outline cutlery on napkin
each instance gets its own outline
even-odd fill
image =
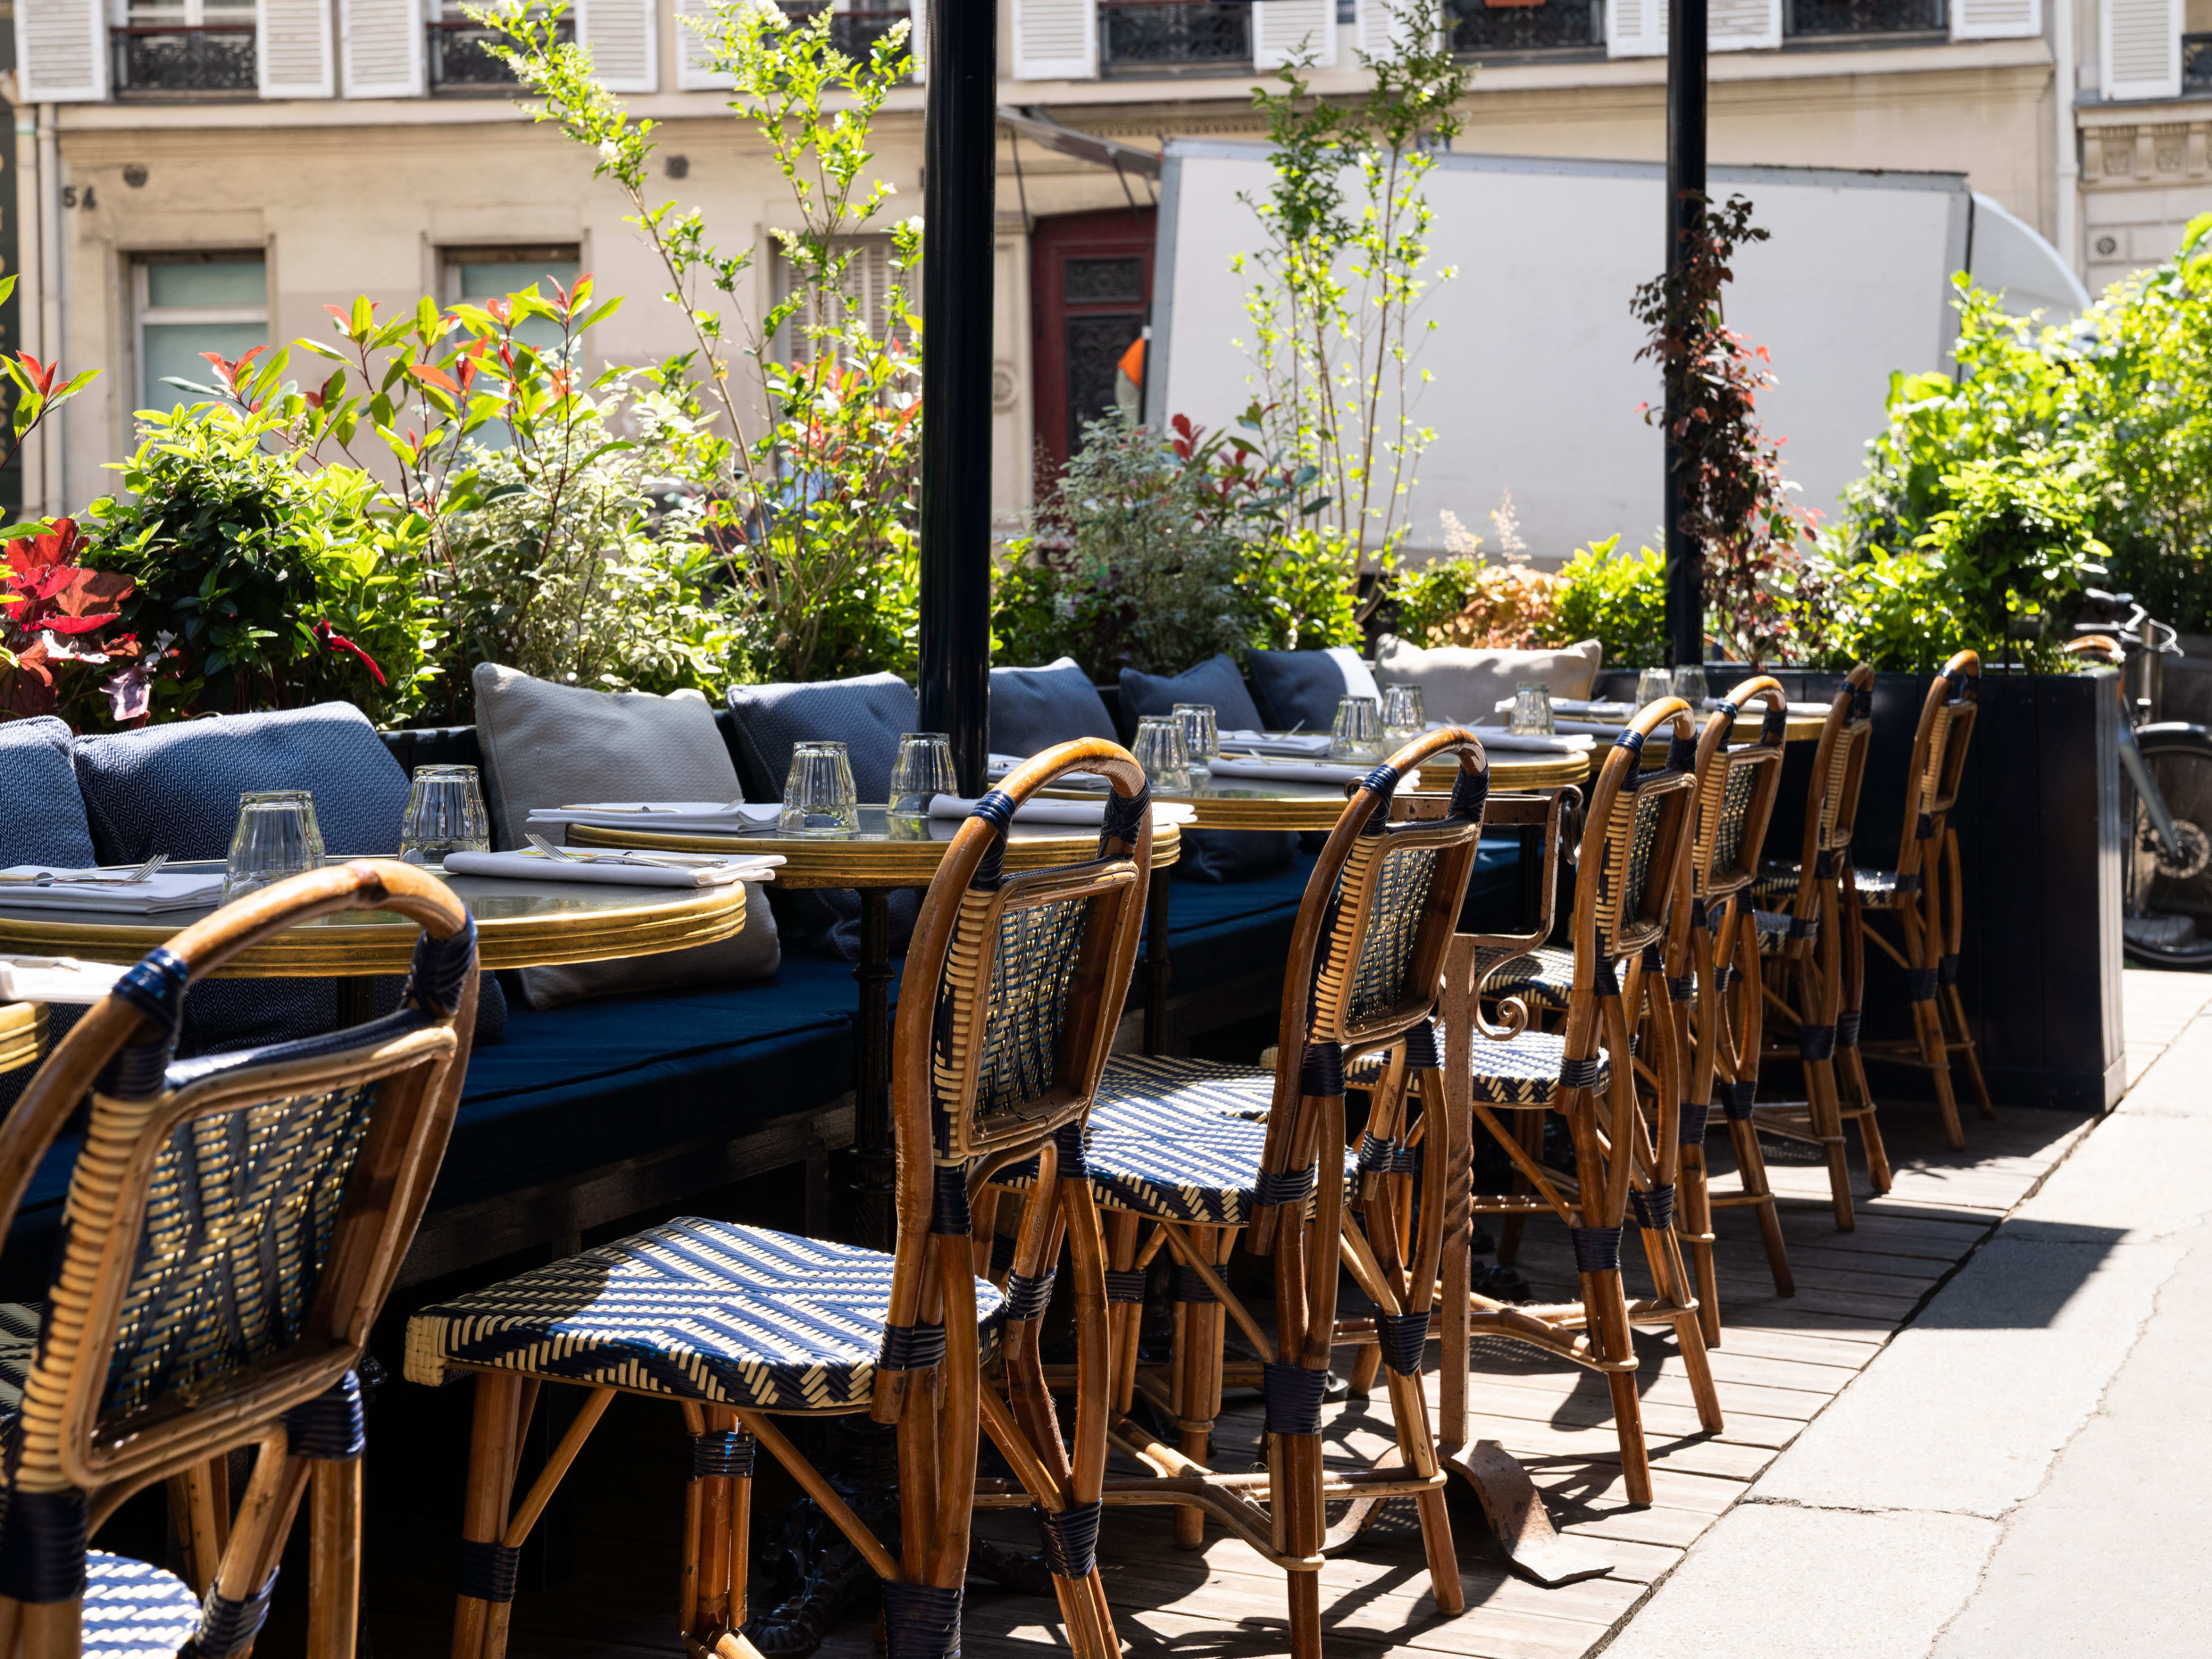
[[[1102,800],[1076,800],[1036,797],[1017,806],[1013,821],[1025,824],[1064,825],[1079,828],[1099,828],[1103,823],[1105,803]],[[929,815],[932,818],[950,820],[965,817],[973,811],[976,801],[940,793],[932,798]],[[1195,810],[1183,803],[1156,803],[1152,805],[1155,830],[1164,824],[1181,824],[1192,821]]]
[[[145,915],[215,906],[219,902],[225,876],[220,868],[198,873],[164,868],[136,882],[122,883],[104,872],[97,878],[71,881],[69,871],[55,872],[51,866],[21,865],[0,872],[0,909],[59,908]],[[51,874],[51,882],[37,879]]]
[[[678,861],[684,855],[655,854],[653,864],[642,863],[596,849],[562,848],[574,859],[558,860],[532,851],[447,854],[443,865],[447,874],[676,888],[700,888],[773,880],[775,868],[786,861],[777,854],[731,858],[711,854],[693,855],[698,861]]]
[[[101,1000],[126,969],[126,965],[87,962],[72,957],[0,957],[0,1002],[21,1001],[88,1005]]]
[[[563,827],[575,823],[596,828],[641,830],[659,833],[739,834],[774,830],[781,810],[780,804],[717,801],[588,802],[532,811],[526,822],[533,827]]]

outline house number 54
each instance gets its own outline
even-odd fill
[[[94,186],[88,185],[81,188],[74,185],[64,185],[61,191],[61,203],[64,209],[82,208],[90,210],[97,207]]]

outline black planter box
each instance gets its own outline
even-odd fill
[[[1960,982],[1993,1100],[2002,1104],[2102,1110],[2117,1103],[2125,1082],[2121,998],[2121,849],[2117,750],[2119,710],[2111,669],[2065,676],[1984,671],[1978,719],[1954,821],[1960,835],[1965,902]],[[1875,677],[1873,739],[1856,836],[1855,856],[1861,866],[1894,865],[1914,729],[1933,675],[1886,673]],[[1868,948],[1866,1031],[1870,1037],[1911,1036],[1900,974],[1879,948]],[[1766,848],[1770,856],[1796,856],[1814,744],[1793,744]],[[1828,702],[1842,683],[1842,675],[1780,671],[1774,675],[1792,701]],[[1901,1068],[1875,1078],[1876,1091],[1924,1093],[1919,1074]],[[1746,673],[1741,665],[1712,665],[1708,682],[1717,696]],[[1603,675],[1599,695],[1633,698],[1633,673]],[[1963,1076],[1953,1070],[1971,1124]]]

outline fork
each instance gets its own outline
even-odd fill
[[[58,884],[78,885],[119,886],[143,884],[168,862],[168,854],[157,854],[123,875],[104,875],[96,872],[84,874],[45,872],[33,875],[0,875],[0,883],[49,887]]]
[[[576,854],[556,846],[541,835],[526,831],[526,839],[543,855],[555,861],[574,864],[604,863],[695,871],[701,866],[697,864],[656,858],[646,854],[626,852],[616,854]]]

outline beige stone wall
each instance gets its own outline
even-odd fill
[[[2212,106],[2202,101],[2191,104],[2113,106],[2082,113],[2082,210],[2086,262],[2084,279],[2094,293],[2129,273],[2171,257],[2191,219],[2212,210]]]

